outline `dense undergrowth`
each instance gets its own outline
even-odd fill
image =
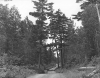
[[[45,68],[44,68],[40,70],[35,66],[27,65],[29,66],[19,66],[15,65],[17,66],[13,65],[8,65],[7,68],[2,70],[1,68],[0,71],[0,77],[5,78],[25,78],[31,75],[33,75],[37,73],[45,73],[44,69],[45,70],[47,70],[53,67],[54,67],[55,64],[48,64],[50,65],[45,65]],[[69,68],[66,68],[66,67],[62,69],[60,68],[56,69],[55,71],[58,73],[68,73],[66,72],[70,71],[74,73],[76,73],[76,72],[81,74],[82,75],[83,73],[84,72],[80,73],[79,71],[76,71],[76,69],[82,66],[84,66],[84,64],[79,64],[74,66],[73,66]],[[100,57],[93,57],[91,61],[89,62],[88,62],[86,66],[96,66],[99,70],[100,68]],[[100,76],[100,73],[95,74],[93,77],[96,78],[97,75]],[[87,71],[85,71],[85,74],[87,74]],[[93,71],[89,71],[88,73],[92,72]]]
[[[7,70],[2,70],[0,73],[0,77],[5,78],[25,78],[31,75],[35,74],[35,71],[31,69],[28,69],[28,68],[24,66],[19,66],[21,67],[17,66],[9,65],[11,66],[7,66],[9,67],[5,69]]]
[[[26,78],[31,75],[34,75],[38,73],[46,73],[50,68],[54,67],[54,64],[48,64],[50,65],[41,66],[41,70],[40,68],[39,70],[37,65],[29,65],[21,66],[15,65],[11,65],[0,67],[3,69],[0,69],[0,78]]]
[[[91,67],[91,66],[97,67],[94,69],[93,70],[86,70],[84,74],[82,74],[82,78],[100,78],[100,56],[99,57],[93,57],[92,60],[90,62],[88,62],[86,66],[90,66]],[[95,73],[92,72],[96,71]],[[91,73],[91,74],[90,73]],[[89,76],[90,75],[90,76]]]

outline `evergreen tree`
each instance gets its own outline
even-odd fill
[[[43,48],[44,40],[47,39],[48,35],[48,27],[46,22],[44,22],[48,19],[46,18],[49,17],[52,13],[52,7],[53,3],[48,3],[47,0],[39,0],[37,1],[33,1],[33,2],[35,6],[34,8],[37,10],[34,12],[30,12],[29,14],[37,18],[36,22],[37,34],[37,42],[39,42],[38,46],[40,50],[39,51],[39,62],[38,60],[39,67],[40,69],[41,62],[41,58],[42,60],[41,55],[43,51]]]
[[[99,8],[99,5],[97,5],[100,1],[98,0],[87,0],[81,4],[81,8],[82,10],[80,13],[79,11],[77,15],[75,15],[75,19],[82,20],[82,23],[85,30],[87,43],[86,45],[86,49],[88,49],[87,56],[88,56],[90,62],[91,58],[92,57],[97,56],[99,52],[99,49],[100,45],[98,41],[100,40],[97,38],[100,34],[99,33],[100,29],[99,25],[100,26],[99,22],[100,20],[97,18],[99,17],[98,14],[98,9],[96,8]],[[84,0],[77,0],[77,2],[82,1]],[[87,47],[88,45],[88,48]]]
[[[50,23],[49,27],[50,25],[50,34],[52,38],[53,39],[54,39],[56,43],[57,43],[59,44],[55,45],[59,47],[59,49],[61,56],[61,65],[63,69],[64,57],[63,59],[64,53],[63,51],[64,47],[64,43],[65,45],[67,38],[68,40],[68,34],[70,31],[70,26],[74,25],[73,24],[73,22],[64,15],[66,14],[64,14],[59,10],[55,12],[51,18]]]

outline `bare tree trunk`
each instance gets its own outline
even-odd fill
[[[40,70],[41,60],[41,53],[39,51],[39,58],[38,67]]]
[[[63,68],[63,52],[61,48],[61,68]]]
[[[62,43],[62,37],[60,37],[60,42],[61,42],[60,46],[61,50],[60,49],[61,53],[61,68],[63,68],[63,53],[62,46],[63,48]]]
[[[59,54],[57,50],[57,57],[58,67],[59,69]]]
[[[57,51],[57,57],[58,69],[60,67],[59,64],[59,51]],[[56,49],[58,48],[56,44]],[[56,39],[55,42],[56,43]]]
[[[41,59],[42,47],[42,40],[40,40],[40,45],[39,49],[40,47],[39,56],[38,68],[40,69],[41,67],[41,61],[42,57]]]
[[[95,4],[98,16],[99,23],[99,27],[100,25],[100,15],[99,11],[98,4]],[[100,32],[98,33],[97,33],[97,32],[96,30],[96,34],[95,38],[97,46],[96,44],[97,48],[98,54],[99,52],[99,44],[97,38],[96,39],[97,34],[98,34],[100,34]],[[99,32],[100,31],[100,27],[99,28]]]

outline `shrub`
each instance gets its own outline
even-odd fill
[[[92,59],[88,65],[91,66],[91,65],[94,66],[100,64],[100,57],[95,57],[97,56],[93,57],[92,58]]]
[[[3,78],[25,78],[36,73],[35,72],[34,70],[31,70],[27,68],[16,66],[14,66],[10,65],[9,67],[8,65],[7,73],[5,77]]]

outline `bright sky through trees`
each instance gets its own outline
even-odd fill
[[[48,0],[48,2],[52,2],[55,4],[53,6],[54,10],[60,9],[63,13],[65,13],[67,17],[71,17],[73,14],[77,14],[78,11],[80,11],[80,4],[76,3],[76,0]],[[26,16],[30,17],[28,18],[33,21],[35,19],[33,17],[29,15],[29,12],[33,12],[34,10],[33,6],[34,8],[34,3],[33,5],[32,0],[15,0],[3,2],[5,1],[1,0],[0,1],[0,3],[7,4],[8,3],[10,7],[14,5],[17,7],[21,15],[21,16],[23,20]],[[77,21],[79,22],[75,21],[76,26],[81,26],[81,22]],[[52,42],[50,41],[52,40],[48,41],[48,42]]]
[[[71,17],[73,14],[77,14],[78,11],[80,11],[80,7],[78,6],[81,4],[76,3],[76,0],[48,0],[48,2],[52,2],[55,4],[53,6],[55,7],[53,7],[56,11],[57,9],[61,9],[61,11],[65,13],[67,17]],[[33,12],[34,11],[33,6],[32,0],[12,0],[14,1],[9,1],[9,2],[10,7],[11,6],[15,5],[18,9],[21,14],[22,18],[24,19],[26,16],[29,16],[29,18],[29,19],[34,20],[34,19],[31,15],[30,17],[29,15],[29,12]],[[76,22],[75,20],[76,25],[79,26],[82,24],[80,22]],[[2,1],[4,0],[0,0],[0,3],[5,3],[3,4],[8,3],[8,2],[6,2]]]

